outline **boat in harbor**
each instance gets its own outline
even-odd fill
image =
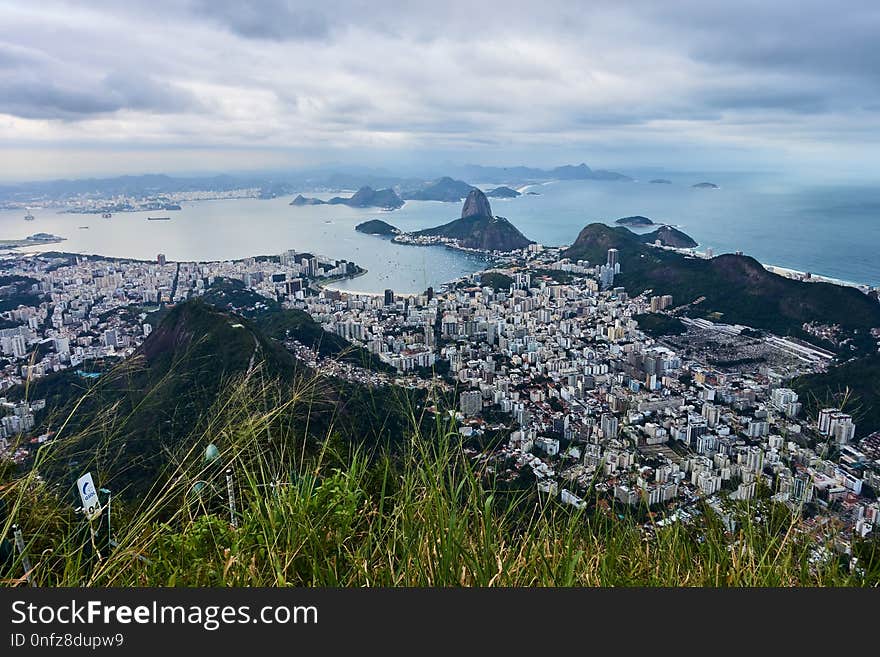
[[[171,219],[171,217],[170,217],[164,216],[166,217],[147,217],[147,220],[152,221],[167,221]]]
[[[108,212],[106,212],[102,214],[102,218],[108,219],[112,217],[112,214]]]

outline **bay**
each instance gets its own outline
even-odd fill
[[[635,182],[561,181],[521,188],[539,193],[506,200],[492,199],[493,213],[509,218],[527,237],[547,245],[570,244],[587,223],[599,221],[611,224],[619,217],[641,214],[657,222],[675,224],[716,254],[740,250],[766,263],[854,282],[880,286],[880,186],[803,183],[768,174],[648,173]],[[409,201],[395,212],[322,205],[290,207],[291,196],[269,200],[237,199],[184,203],[181,211],[114,214],[109,220],[97,215],[61,214],[54,210],[34,209],[35,222],[24,222],[22,211],[0,211],[0,239],[19,239],[36,232],[47,232],[67,238],[65,242],[42,248],[153,260],[160,251],[170,260],[221,260],[276,253],[291,249],[352,260],[368,270],[366,275],[336,284],[341,289],[376,293],[388,288],[404,294],[420,291],[485,267],[485,259],[439,247],[416,247],[393,244],[390,240],[358,233],[353,228],[362,221],[379,218],[409,232],[454,220],[461,212],[459,203]],[[715,182],[720,189],[695,189],[690,185],[704,181]],[[650,184],[650,177],[668,178],[673,184]],[[171,221],[147,221],[146,216],[171,216]]]

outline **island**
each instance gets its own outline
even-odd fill
[[[561,180],[593,180],[633,182],[632,178],[626,175],[611,171],[603,170],[594,170],[584,163],[577,165],[565,165],[557,167],[550,172],[552,179]]]
[[[292,200],[290,205],[296,206],[329,204],[330,205],[344,205],[357,208],[377,208],[391,210],[397,209],[403,206],[404,202],[396,192],[391,188],[375,190],[368,186],[363,186],[350,197],[334,197],[326,201],[315,198],[310,198],[299,195]]]
[[[486,196],[490,198],[516,198],[522,194],[518,191],[507,186],[500,186],[486,192]]]
[[[615,223],[627,226],[642,227],[655,225],[651,219],[640,215],[624,217],[617,219]]]
[[[38,244],[46,244],[62,242],[66,240],[66,238],[47,233],[39,232],[22,239],[16,240],[0,240],[0,248],[5,248],[12,249],[31,246]]]
[[[692,188],[703,189],[718,189],[719,186],[713,183],[709,182],[702,182],[692,185]]]
[[[340,204],[360,208],[375,207],[385,209],[397,209],[403,206],[404,202],[401,197],[391,188],[375,190],[368,186],[363,186],[354,195],[348,198],[338,197],[331,198],[327,203],[330,204]]]
[[[653,179],[649,181],[649,183],[654,184],[672,184],[670,180],[666,179],[658,178],[657,179]]]
[[[358,224],[354,229],[359,232],[371,235],[388,236],[392,236],[400,234],[401,232],[398,228],[388,223],[381,220],[371,220]]]
[[[474,187],[465,182],[446,176],[430,182],[417,189],[406,191],[402,193],[402,198],[406,200],[419,200],[453,202],[459,202],[469,194]]]
[[[399,235],[393,239],[397,242],[420,245],[443,244],[457,248],[487,252],[509,252],[523,249],[534,243],[526,237],[505,218],[493,216],[488,198],[481,190],[474,188],[468,195],[464,203],[460,218],[440,226],[412,233]]]
[[[305,197],[301,194],[298,194],[290,203],[289,205],[294,206],[319,205],[325,204],[325,201],[315,198],[309,197]]]

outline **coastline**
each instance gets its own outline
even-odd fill
[[[851,287],[856,288],[866,293],[876,287],[863,283],[830,277],[812,272],[806,272],[794,269],[766,263],[761,263],[763,267],[772,273],[807,282],[821,282],[833,284],[846,287]]]
[[[874,286],[869,284],[826,276],[815,272],[808,272],[759,261],[763,268],[771,273],[791,279],[809,283],[814,282],[827,283],[845,287],[852,287],[866,294],[880,286]],[[683,255],[705,259],[710,259],[707,255],[705,250],[701,251],[696,250],[702,245],[691,248],[680,248],[649,244],[649,246],[678,252]],[[713,258],[721,254],[713,254]]]
[[[20,249],[30,247],[40,247],[44,245],[57,244],[66,241],[67,238],[56,236],[52,236],[52,238],[42,239],[31,239],[27,238],[16,240],[0,240],[0,249]]]

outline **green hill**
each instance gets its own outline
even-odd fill
[[[394,226],[381,220],[370,220],[359,224],[355,228],[356,231],[371,235],[392,236],[400,233],[400,230]]]
[[[338,359],[369,369],[393,373],[395,369],[366,350],[333,333],[328,332],[307,313],[300,310],[282,308],[281,304],[247,289],[241,281],[222,278],[215,281],[202,297],[205,302],[221,309],[237,313],[252,320],[258,328],[271,338],[282,341],[289,338],[294,339],[318,352],[322,356]]]
[[[513,283],[513,279],[509,276],[500,272],[491,271],[482,274],[480,280],[480,285],[484,287],[490,287],[496,292],[504,290],[509,290]]]
[[[169,468],[200,442],[224,442],[223,433],[214,434],[210,425],[224,417],[232,395],[242,393],[251,403],[286,409],[291,400],[299,401],[297,413],[278,413],[277,421],[299,429],[301,437],[314,444],[331,430],[348,442],[374,444],[398,440],[408,419],[390,399],[398,394],[419,398],[420,392],[399,391],[395,388],[373,389],[336,379],[320,377],[259,327],[260,322],[279,335],[288,331],[299,332],[306,344],[310,334],[332,354],[343,347],[341,338],[326,333],[309,318],[294,311],[279,312],[253,320],[215,308],[199,299],[178,305],[169,312],[134,355],[90,383],[68,370],[36,381],[26,390],[12,389],[10,398],[46,398],[48,410],[43,428],[57,432],[52,459],[42,464],[39,471],[52,481],[67,482],[76,473],[92,468],[108,487],[133,499],[169,475]]]
[[[656,294],[672,294],[675,306],[691,303],[700,298],[705,298],[688,310],[689,314],[729,323],[739,323],[769,330],[779,334],[810,338],[802,332],[802,323],[810,321],[841,325],[845,331],[865,333],[870,328],[880,326],[880,305],[875,300],[853,288],[824,283],[801,282],[773,274],[752,257],[726,254],[707,260],[651,247],[642,243],[634,233],[623,227],[614,228],[595,222],[584,228],[573,245],[564,252],[564,256],[576,260],[581,259],[596,263],[605,263],[608,248],[618,248],[621,272],[614,281],[633,295],[650,289]]]
[[[43,378],[33,383],[27,393],[30,398],[46,397],[49,409],[45,428],[59,432],[60,439],[78,432],[77,441],[59,444],[54,461],[43,468],[51,478],[64,480],[89,464],[102,473],[104,481],[115,490],[138,494],[150,487],[161,471],[187,447],[192,433],[206,428],[198,426],[201,417],[219,401],[233,379],[260,374],[289,384],[311,373],[276,341],[268,339],[249,321],[242,317],[223,312],[201,301],[191,301],[175,307],[168,313],[134,355],[106,372],[91,385],[69,371]]]
[[[799,377],[793,380],[790,385],[798,394],[805,407],[807,414],[815,418],[822,408],[834,407],[841,408],[853,415],[857,436],[864,436],[880,430],[880,355],[875,354],[868,357],[852,360],[822,373]]]
[[[653,244],[657,242],[664,246],[676,248],[695,248],[699,244],[685,233],[671,226],[664,225],[650,232],[638,236],[639,240],[647,244]]]

